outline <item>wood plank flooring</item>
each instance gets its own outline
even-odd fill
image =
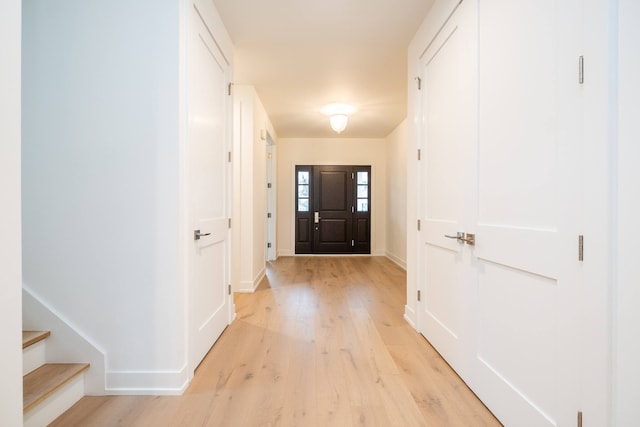
[[[283,257],[268,266],[267,276],[255,294],[242,294],[235,297],[238,318],[226,330],[199,367],[190,386],[183,396],[126,396],[86,397],[54,422],[53,426],[311,426],[400,426],[497,426],[501,425],[420,334],[415,332],[403,318],[405,299],[405,273],[388,259],[381,257]]]

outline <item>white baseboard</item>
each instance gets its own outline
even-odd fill
[[[175,371],[111,371],[106,373],[106,393],[109,395],[179,395],[183,394],[189,383],[186,363],[181,370]]]
[[[23,330],[48,330],[52,333],[46,340],[45,358],[47,363],[89,363],[91,367],[84,374],[85,395],[105,395],[105,353],[93,343],[73,325],[50,307],[27,286],[23,285],[22,299],[23,325]]]
[[[417,330],[416,319],[416,315],[415,310],[407,305],[405,305],[405,309],[404,318],[407,322],[413,329]]]
[[[234,292],[239,293],[254,293],[255,291],[254,287],[253,286],[253,282],[249,281],[240,281],[239,284],[239,288],[235,290],[234,291]]]
[[[294,252],[290,250],[282,250],[277,252],[277,257],[289,257],[297,255]]]
[[[384,255],[401,268],[406,271],[406,260],[403,260],[399,258],[393,254],[388,252],[387,251]]]
[[[253,290],[255,293],[255,291],[258,287],[266,275],[266,269],[267,268],[263,267],[254,280],[253,286]]]
[[[240,281],[240,288],[234,292],[241,293],[255,293],[256,290],[260,283],[266,275],[266,270],[267,269],[263,268],[254,279],[253,281]]]

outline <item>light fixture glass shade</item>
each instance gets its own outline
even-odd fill
[[[348,116],[344,114],[335,114],[330,116],[330,123],[331,127],[335,132],[340,133],[346,129],[347,124],[348,120]]]
[[[322,108],[321,112],[326,115],[330,117],[330,123],[331,127],[335,132],[340,133],[346,129],[347,124],[349,115],[354,113],[357,110],[354,106],[347,104],[334,103],[326,105]]]

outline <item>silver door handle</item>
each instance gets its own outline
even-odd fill
[[[199,240],[200,238],[206,236],[208,236],[212,233],[201,233],[201,231],[199,230],[194,230],[194,240]]]
[[[475,245],[475,234],[461,232],[457,232],[457,236],[444,235],[444,237],[457,240],[460,242],[466,243],[471,246]]]
[[[321,219],[319,215],[319,212],[316,211],[314,214],[314,221],[316,224],[319,223],[320,218]]]

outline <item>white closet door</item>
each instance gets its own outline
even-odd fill
[[[506,426],[575,426],[579,406],[580,272],[577,243],[581,223],[580,142],[582,111],[578,68],[581,0],[546,0],[527,2],[508,2],[493,0],[464,0],[424,53],[422,107],[424,123],[421,143],[426,155],[421,165],[422,242],[420,288],[424,293],[419,312],[419,329]],[[458,232],[475,233],[475,246],[443,237]]]
[[[475,4],[464,1],[422,56],[422,72],[423,141],[421,149],[424,153],[421,186],[422,212],[420,262],[420,279],[424,285],[419,310],[419,324],[421,332],[437,349],[460,375],[466,375],[472,341],[471,331],[472,317],[473,277],[475,273],[471,267],[469,254],[463,242],[450,237],[469,230],[472,220],[475,172],[477,91]]]
[[[581,13],[580,0],[546,0],[523,2],[479,0],[479,121],[476,230],[475,264],[478,274],[475,308],[474,390],[506,425],[531,426],[576,425],[579,387],[578,366],[580,283],[577,239],[581,222],[580,171],[581,88],[578,78],[579,41]]]

